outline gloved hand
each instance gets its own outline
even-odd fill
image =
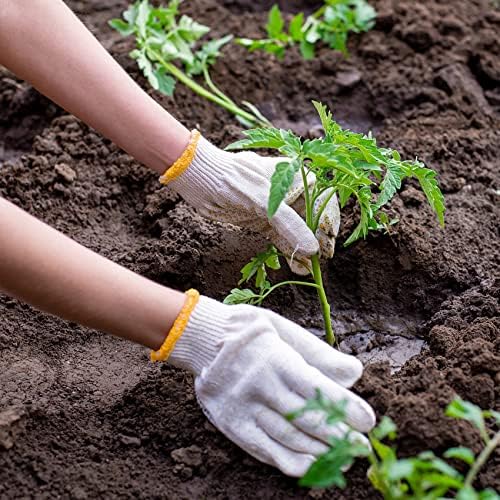
[[[163,177],[171,188],[179,194],[203,216],[213,220],[229,223],[259,232],[275,244],[278,249],[287,257],[293,271],[302,274],[307,274],[310,267],[308,258],[320,250],[325,257],[332,257],[340,222],[340,215],[336,196],[333,196],[321,219],[318,231],[315,238],[303,219],[304,214],[303,185],[300,174],[296,177],[293,188],[273,218],[269,220],[267,216],[267,209],[270,186],[270,179],[274,171],[276,163],[283,160],[278,158],[265,158],[251,152],[233,153],[223,151],[202,137],[198,141],[192,160],[187,168],[173,180],[167,179],[169,171]],[[318,201],[317,206],[329,195],[326,191]],[[314,184],[314,175],[309,176],[310,189]]]
[[[369,432],[375,424],[375,416],[370,406],[348,389],[358,380],[362,373],[362,364],[355,358],[335,350],[302,328],[270,311],[246,305],[226,305],[202,296],[190,316],[184,333],[177,342],[169,360],[174,365],[191,371],[196,375],[195,386],[198,401],[209,420],[232,441],[258,460],[277,467],[285,474],[298,477],[304,474],[317,456],[327,451],[328,436],[343,435],[351,428],[352,438],[366,443],[367,439],[359,432]],[[332,401],[347,400],[347,425],[327,426],[322,415],[309,413],[289,423],[284,416],[303,407],[307,399],[314,397],[316,388]]]

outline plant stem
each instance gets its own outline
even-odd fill
[[[212,91],[214,94],[218,96],[229,104],[236,106],[236,104],[214,84],[212,79],[207,68],[203,68],[203,74],[206,82],[208,86]]]
[[[282,286],[291,285],[306,286],[310,287],[319,288],[317,284],[308,282],[296,281],[286,281],[277,284],[273,286],[263,294],[260,298],[257,303],[260,304],[266,299],[268,295],[270,295],[273,291]]]
[[[316,254],[311,257],[313,275],[317,288],[318,295],[321,305],[324,322],[327,343],[333,346],[336,340],[335,334],[333,328],[331,318],[331,309],[325,292],[320,264],[319,256]]]
[[[497,433],[487,444],[478,457],[476,461],[472,466],[467,475],[464,484],[464,488],[471,487],[478,473],[481,468],[486,462],[496,447],[500,445],[500,432]]]
[[[235,104],[227,101],[218,95],[211,92],[196,82],[176,66],[172,63],[168,62],[156,51],[150,48],[148,48],[149,53],[153,54],[155,58],[164,68],[167,71],[185,85],[196,93],[210,101],[215,103],[234,114],[258,126],[269,128],[269,125],[256,118],[255,116],[242,109]]]

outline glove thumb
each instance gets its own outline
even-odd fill
[[[303,219],[290,207],[283,202],[276,213],[269,221],[272,230],[271,239],[276,246],[286,257],[304,261],[313,255],[319,252],[319,244],[316,238]]]

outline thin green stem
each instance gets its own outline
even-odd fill
[[[311,257],[312,267],[312,272],[317,288],[318,295],[324,320],[326,339],[329,344],[333,346],[336,340],[335,334],[333,328],[331,318],[331,310],[325,290],[323,282],[320,264],[319,255],[316,254]]]
[[[495,436],[488,442],[469,471],[465,479],[464,488],[471,487],[478,473],[481,468],[486,462],[495,449],[496,447],[500,445],[500,432],[497,432]]]
[[[205,66],[203,69],[203,74],[206,82],[209,88],[218,96],[226,101],[230,104],[236,106],[236,103],[220,90],[214,83],[209,73],[208,69]]]
[[[257,302],[259,304],[261,304],[273,291],[282,286],[291,285],[306,286],[310,287],[319,288],[317,284],[309,282],[295,281],[291,280],[293,281],[285,281],[277,284],[273,286],[265,293],[261,296]]]
[[[313,208],[311,204],[311,200],[308,183],[306,171],[303,164],[303,162],[301,168],[301,173],[303,182],[304,190],[304,194],[306,213],[306,223],[309,228],[312,229],[312,216]]]
[[[332,190],[331,194],[329,194],[321,204],[318,209],[315,216],[312,229],[314,234],[315,234],[318,228],[321,218],[322,215],[324,211],[328,205],[335,192],[336,191]]]
[[[258,126],[268,127],[269,125],[259,120],[253,115],[243,110],[233,103],[229,102],[200,85],[187,75],[180,69],[172,63],[168,62],[156,51],[150,48],[148,50],[154,57],[164,68],[167,71],[185,85],[196,93],[210,101],[215,103],[234,114]]]

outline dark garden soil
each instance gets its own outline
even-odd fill
[[[428,346],[393,375],[387,363],[370,364],[356,390],[381,414],[390,415],[400,427],[398,445],[403,456],[429,448],[438,453],[459,442],[477,449],[480,441],[470,426],[446,419],[442,412],[455,393],[484,407],[500,410],[499,228],[500,146],[500,13],[489,0],[374,0],[380,15],[374,31],[351,38],[349,60],[327,49],[311,62],[304,62],[293,49],[281,64],[270,56],[233,47],[217,65],[213,77],[233,98],[253,101],[275,123],[308,135],[319,126],[310,103],[314,97],[330,105],[341,122],[358,131],[374,130],[382,144],[398,148],[407,156],[416,155],[439,171],[448,206],[446,230],[442,230],[411,181],[391,205],[401,221],[390,236],[375,235],[345,250],[341,248],[328,267],[328,290],[344,333],[372,339],[369,346],[390,346],[389,333],[422,338]],[[304,498],[376,499],[364,476],[366,465],[359,462],[349,474],[349,487],[343,491],[311,492],[245,455],[207,423],[196,403],[190,375],[166,366],[152,366],[143,348],[55,319],[15,300],[0,295],[0,498],[215,498],[219,499]],[[192,287],[219,299],[235,284],[241,265],[266,244],[257,237],[234,228],[205,221],[169,191],[158,187],[155,176],[73,117],[66,114],[6,71],[0,72],[0,194],[97,252],[162,284],[183,289]],[[215,34],[257,35],[270,2],[195,0],[184,4],[185,10],[213,27]],[[173,100],[148,91],[189,127],[199,126],[206,136],[222,147],[239,136],[239,126],[229,115],[180,86]],[[146,89],[145,83],[127,54],[132,46],[106,27],[106,20],[119,14],[127,4],[124,0],[89,0],[68,2],[132,76]],[[288,289],[278,295],[268,306],[312,329],[322,326],[314,295],[302,290]],[[500,455],[498,450],[480,475],[477,486],[500,488]],[[344,218],[342,236],[353,226],[355,213]],[[315,2],[284,2],[290,12]]]

